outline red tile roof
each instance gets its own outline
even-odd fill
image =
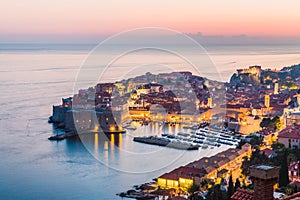
[[[231,196],[231,200],[254,200],[253,193],[252,191],[247,190],[239,188],[238,188],[236,192]],[[300,192],[294,194],[281,199],[280,200],[293,200],[300,199]],[[279,200],[279,199],[276,198],[275,200]]]
[[[279,138],[285,138],[300,139],[300,125],[291,125],[293,126],[288,126],[288,127],[279,132],[278,137]]]
[[[184,166],[182,166],[168,173],[166,173],[159,177],[160,178],[162,178],[172,180],[178,180],[180,178],[187,178],[192,179],[192,178],[197,176],[200,177],[204,176],[205,172],[206,173],[204,169],[193,168]]]
[[[236,192],[231,196],[231,200],[251,200],[255,199],[253,197],[253,192],[248,190],[238,188]]]
[[[261,154],[263,154],[264,153],[267,157],[268,155],[268,157],[274,153],[275,153],[272,149],[268,148],[264,148],[266,149],[261,150]]]
[[[197,160],[188,164],[184,166],[182,166],[168,173],[163,174],[158,178],[162,178],[172,180],[177,180],[180,178],[187,178],[191,179],[195,177],[203,177],[214,170],[218,169],[219,167],[224,165],[230,161],[235,159],[236,157],[241,155],[247,151],[247,149],[251,148],[250,144],[247,143],[242,146],[242,149],[238,149],[230,148],[211,157],[204,157],[199,160]]]
[[[300,192],[299,192],[297,193],[296,193],[287,197],[286,197],[280,200],[293,200],[300,199]]]
[[[275,131],[273,130],[265,129],[261,129],[263,130],[259,131],[259,133],[265,136],[275,133]]]

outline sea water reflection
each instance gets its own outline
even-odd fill
[[[142,126],[135,122],[131,124],[137,130],[127,130],[126,134],[117,134],[91,133],[81,134],[79,138],[72,138],[67,140],[67,146],[71,148],[79,144],[84,146],[87,150],[95,159],[95,160],[109,168],[120,172],[133,173],[143,173],[157,171],[174,166],[178,167],[179,166],[208,155],[213,154],[229,147],[223,147],[211,149],[201,149],[194,151],[187,151],[174,149],[170,148],[138,143],[134,142],[133,139],[136,136],[152,136],[156,135],[159,136],[164,133],[176,134],[179,132],[190,132],[190,130],[184,129],[179,125],[171,126],[156,122],[151,123],[147,126]]]

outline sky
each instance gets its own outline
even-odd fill
[[[247,38],[264,38],[274,42],[280,39],[293,43],[295,41],[299,42],[300,34],[300,1],[296,0],[291,0],[287,1],[281,0],[179,0],[111,0],[107,1],[95,0],[3,0],[0,4],[0,43],[37,42],[97,42],[97,40],[119,32],[135,28],[148,27],[160,27],[173,29],[177,31],[206,38],[221,37],[231,40],[242,37]]]

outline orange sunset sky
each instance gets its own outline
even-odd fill
[[[300,37],[300,1],[296,0],[207,0],[150,0],[146,1],[142,0],[111,0],[107,1],[93,0],[10,0],[1,1],[0,12],[0,42],[12,42],[17,41],[21,42],[32,41],[37,38],[41,38],[47,41],[47,38],[60,38],[60,39],[73,37],[82,38],[89,36],[106,36],[130,29],[144,27],[164,27],[176,30],[182,32],[195,34],[200,31],[203,35],[217,35],[228,36],[244,34],[248,36],[263,37]]]

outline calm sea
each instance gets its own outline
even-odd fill
[[[89,135],[83,138],[83,142],[77,138],[56,142],[51,142],[46,139],[57,131],[46,121],[52,112],[52,105],[60,103],[62,97],[72,96],[75,81],[80,66],[94,45],[76,45],[0,44],[0,89],[1,93],[0,104],[0,136],[0,199],[119,199],[115,194],[129,189],[133,185],[147,182],[174,168],[205,156],[212,155],[226,148],[202,150],[187,152],[161,147],[139,144],[132,141],[134,135],[154,135],[164,132],[177,132],[182,129],[178,126],[170,128],[156,124],[140,127],[135,131],[130,131],[126,134],[106,137],[102,135]],[[227,81],[235,69],[256,64],[261,65],[265,68],[277,68],[300,63],[300,46],[277,46],[273,45],[265,46],[254,46],[248,45],[228,46],[209,46],[205,47],[213,62],[222,76],[222,80]]]

